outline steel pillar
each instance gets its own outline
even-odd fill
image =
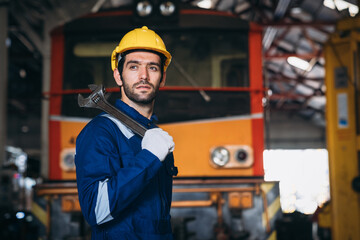
[[[333,240],[340,240],[344,239],[353,240],[360,239],[360,195],[352,185],[353,180],[359,176],[360,138],[359,100],[360,46],[360,35],[358,31],[360,28],[360,18],[353,18],[344,20],[338,23],[336,32],[330,38],[328,42],[325,46],[326,74],[326,94],[327,104],[326,109],[327,131],[327,143],[329,156],[332,226],[331,228]]]
[[[0,87],[0,146],[0,168],[5,160],[5,150],[7,135],[7,106],[8,74],[8,53],[7,46],[6,42],[8,38],[8,6],[9,0],[0,0]]]

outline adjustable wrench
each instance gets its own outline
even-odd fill
[[[80,93],[78,96],[78,105],[81,107],[92,108],[96,108],[108,113],[116,118],[122,122],[126,126],[139,136],[143,137],[147,129],[129,116],[124,113],[110,104],[107,100],[109,93],[104,93],[105,91],[102,85],[97,86],[97,85],[92,84],[88,86],[92,92],[86,99]]]

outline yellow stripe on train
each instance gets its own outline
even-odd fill
[[[32,202],[31,211],[34,216],[47,228],[48,226],[48,216],[46,211],[36,203],[34,202]]]
[[[267,240],[276,240],[277,238],[276,232],[273,225],[273,229],[271,229],[271,223],[274,219],[279,211],[281,211],[280,198],[279,193],[275,199],[270,202],[266,202],[266,207],[264,204],[264,211],[262,215],[262,223],[264,228],[271,232],[267,233],[269,234]],[[268,195],[269,194],[273,194],[272,190],[274,190],[279,187],[278,183],[265,183],[261,184],[261,190],[265,195],[266,199]]]

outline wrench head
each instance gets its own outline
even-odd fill
[[[97,85],[92,84],[88,86],[92,91],[92,92],[89,96],[85,98],[80,94],[78,96],[78,105],[81,107],[93,108],[97,108],[97,102],[101,100],[103,101],[105,100],[104,93],[104,89],[102,85],[97,86]]]

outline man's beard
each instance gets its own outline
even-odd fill
[[[134,102],[142,105],[146,105],[152,103],[154,100],[156,96],[159,89],[159,85],[155,87],[154,85],[146,81],[142,81],[135,84],[132,87],[127,84],[125,80],[123,84],[125,94],[130,100]],[[153,91],[145,98],[140,95],[142,94],[136,94],[135,91],[136,87],[141,84],[144,84],[149,86],[151,87]]]

